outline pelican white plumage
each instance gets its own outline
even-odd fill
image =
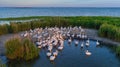
[[[52,52],[51,54],[51,51],[47,52],[46,54],[48,57],[51,56]]]
[[[96,45],[99,45],[100,44],[97,39]]]
[[[86,44],[86,46],[89,46],[90,45],[87,41]]]
[[[52,51],[53,46],[52,48],[52,46],[48,46],[48,50],[51,51]]]
[[[86,46],[89,46],[90,45],[89,41],[90,43],[89,38],[86,42]]]
[[[85,35],[82,35],[81,38],[84,39],[85,37]]]
[[[77,46],[79,42],[76,40],[75,43]]]
[[[72,41],[71,38],[67,41],[70,42]]]
[[[46,47],[47,44],[45,43],[44,42],[43,47]]]
[[[42,48],[42,45],[38,45],[38,48]]]
[[[67,36],[70,37],[70,35],[71,34],[67,33]]]
[[[56,56],[58,55],[58,51],[56,50],[57,51],[53,52],[53,55]]]
[[[58,50],[62,50],[63,48],[63,46],[59,46],[58,49]]]
[[[22,36],[27,37],[28,36],[28,32],[26,30],[26,33]]]
[[[51,57],[50,55],[50,61],[54,61],[56,57],[54,56],[56,55],[52,55]]]
[[[86,50],[85,54],[87,55],[91,55],[92,53],[87,50]]]
[[[82,41],[81,46],[82,49],[84,47],[84,43]]]
[[[87,35],[84,35],[84,38],[87,38]]]
[[[85,42],[89,43],[90,42],[89,39]]]
[[[74,38],[75,35],[73,33],[72,37]]]
[[[53,42],[53,46],[56,46],[57,44],[57,40]]]
[[[36,42],[37,45],[41,45],[43,43],[41,42]]]
[[[61,38],[60,41],[60,46],[64,46],[64,42]]]

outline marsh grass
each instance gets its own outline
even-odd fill
[[[38,52],[37,46],[36,48],[35,44],[32,43],[30,39],[26,38],[27,39],[22,39],[19,37],[15,37],[10,39],[5,43],[6,53],[6,55],[8,59],[13,60],[27,60],[25,61],[30,60],[31,60],[37,57],[38,57],[39,53]]]
[[[99,30],[99,35],[103,37],[107,37],[108,38],[116,41],[120,41],[120,17],[114,17],[98,16],[82,16],[70,17],[66,17],[50,16],[34,16],[30,17],[25,17],[9,18],[0,18],[0,20],[23,20],[28,19],[26,20],[30,19],[29,20],[33,19],[37,19],[39,20],[35,20],[24,22],[11,22],[10,25],[0,25],[0,35],[6,34],[9,33],[17,33],[23,31],[30,30],[28,29],[33,29],[41,27],[43,28],[48,27],[56,27],[54,26],[61,27],[76,26],[82,26],[84,28],[90,28]]]
[[[120,46],[117,46],[116,48],[116,52],[117,56],[120,56]]]
[[[115,26],[110,24],[104,23],[106,24],[102,24],[99,30],[99,35],[103,37],[106,37],[113,40],[120,41],[120,27]]]

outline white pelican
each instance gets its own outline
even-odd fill
[[[67,41],[70,42],[72,41],[71,38]]]
[[[72,37],[74,38],[75,35],[73,33]]]
[[[90,42],[89,39],[85,42],[89,43]]]
[[[79,42],[77,41],[75,41],[75,43],[77,46]]]
[[[47,44],[45,43],[44,42],[43,47],[46,47]]]
[[[51,51],[47,52],[46,54],[48,57],[51,56],[52,52],[51,54]]]
[[[99,45],[100,44],[97,39],[96,45]]]
[[[36,42],[37,45],[41,45],[43,43],[41,42]]]
[[[53,46],[56,46],[57,45],[57,41],[54,41],[53,44]]]
[[[87,38],[87,35],[84,35],[84,38]]]
[[[53,52],[53,55],[56,56],[58,55],[58,51],[56,50],[57,51]]]
[[[84,47],[84,43],[82,41],[81,46],[82,49]]]
[[[85,35],[82,35],[81,38],[84,39],[85,37]]]
[[[50,61],[54,61],[55,59],[55,55],[51,56],[50,57]]]
[[[52,46],[48,46],[48,50],[51,51],[53,47]]]
[[[59,46],[58,49],[61,50],[63,49],[63,46]]]
[[[38,48],[42,48],[42,45],[38,45]]]
[[[22,36],[27,37],[28,35],[27,30],[26,33]]]
[[[86,43],[86,47],[87,46],[91,45],[89,43],[89,39]]]
[[[86,50],[85,54],[87,55],[91,55],[92,53],[87,50]]]

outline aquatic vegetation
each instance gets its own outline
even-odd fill
[[[24,49],[24,59],[27,60],[34,59],[32,58],[38,57],[38,50],[35,45],[36,44],[34,44],[28,39],[24,39],[23,43]]]
[[[14,23],[11,23],[10,25],[12,33],[18,33],[19,31],[19,29],[18,24]]]
[[[118,41],[120,41],[120,28],[116,26],[105,23],[106,24],[102,24],[99,30],[99,35],[103,37],[105,37]]]
[[[38,50],[36,46],[28,39],[22,39],[19,37],[15,37],[13,38],[12,38],[5,43],[6,53],[7,58],[13,60],[30,60],[36,58],[39,54],[38,55]]]
[[[0,35],[6,34],[9,33],[15,33],[28,30],[31,29],[33,29],[41,27],[43,28],[48,27],[56,27],[54,26],[60,27],[77,26],[81,26],[86,28],[90,28],[99,30],[99,34],[100,36],[109,38],[116,41],[120,41],[120,27],[119,29],[120,23],[120,17],[114,17],[98,16],[83,16],[65,17],[59,16],[61,17],[55,16],[56,17],[52,16],[34,16],[30,17],[25,17],[9,18],[0,18],[0,20],[23,20],[28,19],[26,20],[30,19],[29,20],[33,19],[37,19],[38,20],[34,20],[25,22],[20,21],[22,22],[11,22],[10,25],[0,25]],[[5,31],[2,31],[3,30]]]
[[[116,53],[119,57],[120,55],[120,46],[117,46],[116,49]]]
[[[2,25],[0,25],[0,35],[7,34],[8,33],[8,29],[6,24]]]

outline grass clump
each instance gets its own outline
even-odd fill
[[[24,58],[25,60],[29,60],[34,58],[38,56],[38,50],[35,45],[36,44],[34,44],[28,39],[24,39],[23,43],[24,49]]]
[[[116,26],[110,24],[104,23],[106,24],[102,24],[99,30],[99,35],[103,37],[106,37],[113,40],[120,41],[120,28]]]
[[[8,29],[7,26],[9,25],[5,24],[4,25],[0,25],[0,35],[7,34],[8,33]]]
[[[6,53],[7,58],[11,60],[27,60],[25,61],[33,59],[37,57],[38,57],[39,53],[38,55],[38,50],[36,46],[27,38],[28,39],[23,39],[23,41],[20,37],[17,37],[13,38],[9,40],[5,43]]]

